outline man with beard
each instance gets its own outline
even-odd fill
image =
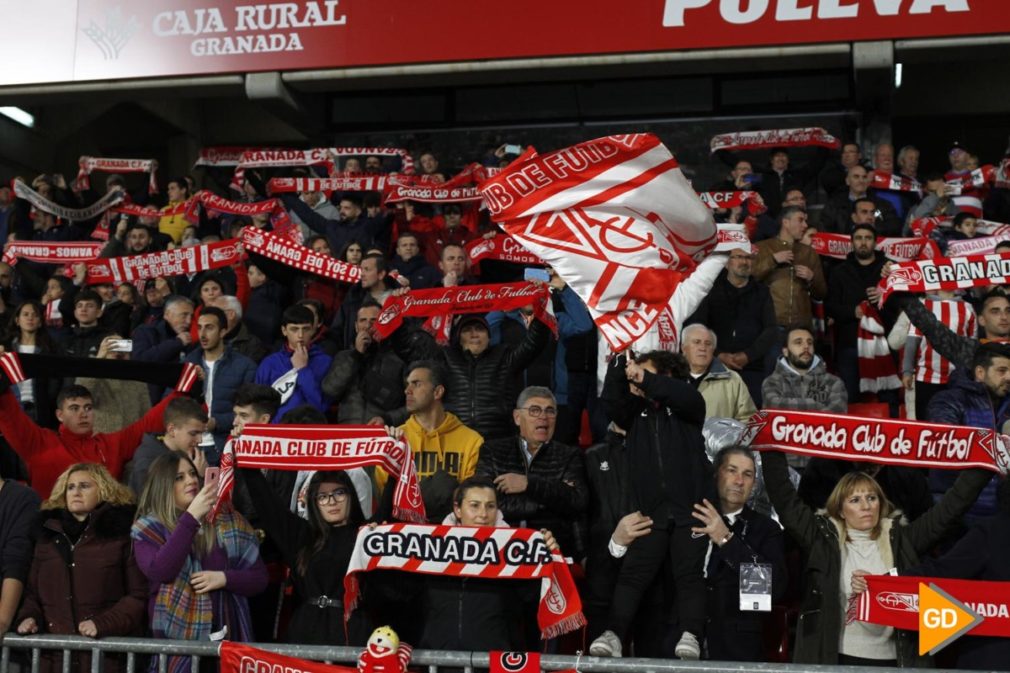
[[[339,203],[339,219],[331,218],[322,214],[303,200],[300,195],[289,193],[278,194],[287,209],[296,216],[311,230],[326,237],[332,251],[342,250],[353,241],[359,243],[364,251],[376,244],[375,238],[385,229],[386,221],[383,216],[372,217],[365,213],[361,202],[356,195],[344,194]]]
[[[857,402],[860,396],[857,345],[858,327],[865,313],[867,301],[875,307],[881,291],[877,288],[886,259],[875,250],[876,232],[870,223],[860,222],[855,224],[851,234],[852,250],[844,261],[837,265],[831,273],[825,305],[827,315],[834,320],[838,371],[848,391],[848,402]],[[855,205],[866,204],[872,208],[872,203],[867,200],[858,200]],[[869,216],[872,222],[872,209]],[[853,214],[854,223],[857,212]]]
[[[393,351],[389,341],[378,342],[374,335],[374,325],[380,313],[380,305],[368,297],[358,310],[355,322],[356,336],[352,347],[336,354],[322,384],[324,394],[333,398],[338,405],[338,424],[368,424],[401,425],[406,419],[406,411],[404,407],[403,375],[404,363]]]
[[[773,373],[766,378],[762,386],[762,395],[765,408],[843,413],[847,411],[847,392],[841,379],[827,372],[825,362],[814,353],[814,336],[808,326],[796,326],[787,330],[785,347]],[[789,455],[790,464],[798,469],[804,466],[807,460],[802,457]]]

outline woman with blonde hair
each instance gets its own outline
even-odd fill
[[[58,477],[48,501],[42,502],[33,562],[22,606],[16,619],[19,634],[45,633],[97,637],[141,635],[147,584],[133,557],[130,530],[135,511],[132,491],[114,480],[104,466],[93,463],[80,463],[71,466]],[[57,651],[42,655],[42,672],[59,670],[62,658]],[[83,673],[90,670],[90,653],[72,654],[72,666]],[[122,670],[123,659],[116,655],[105,655],[104,670],[108,673]]]
[[[894,509],[873,477],[863,472],[851,472],[842,477],[828,498],[825,511],[815,512],[800,499],[789,478],[785,456],[781,452],[765,451],[762,456],[762,468],[767,491],[783,526],[804,550],[807,560],[805,568],[794,658],[795,663],[873,666],[924,666],[929,662],[918,657],[915,633],[857,621],[846,623],[846,613],[852,593],[858,593],[863,574],[885,574],[894,567],[900,571],[915,564],[972,505],[991,477],[991,472],[980,469],[963,469],[952,488],[932,507],[910,524]]]
[[[188,640],[208,640],[212,634],[224,632],[231,641],[249,641],[252,637],[251,619],[247,598],[263,591],[267,584],[267,571],[260,557],[258,541],[249,523],[230,506],[222,507],[212,523],[206,519],[216,501],[217,483],[203,484],[192,461],[182,452],[171,452],[158,458],[150,467],[131,534],[139,568],[150,582],[149,613],[152,635],[157,638]],[[169,672],[187,673],[191,658],[175,656],[168,659]]]

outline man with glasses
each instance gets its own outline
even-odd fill
[[[736,249],[731,251],[726,267],[717,278],[711,290],[694,313],[687,319],[686,324],[700,323],[709,327],[716,337],[716,355],[724,367],[739,374],[744,381],[755,405],[761,407],[761,389],[765,368],[765,361],[777,341],[775,308],[768,287],[752,278],[754,256],[748,250]]]
[[[558,411],[556,399],[547,387],[529,386],[520,393],[513,416],[519,435],[486,442],[481,449],[475,475],[491,478],[498,493],[498,506],[507,523],[512,526],[538,529],[547,528],[554,532],[563,551],[577,558],[582,554],[576,546],[573,523],[585,513],[588,501],[588,492],[582,455],[579,449],[553,441]]]

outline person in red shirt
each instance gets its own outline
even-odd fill
[[[58,476],[75,463],[98,463],[104,465],[116,480],[121,478],[124,464],[131,459],[145,433],[164,431],[163,413],[168,402],[178,396],[174,391],[135,423],[114,433],[93,433],[94,415],[91,392],[82,385],[70,385],[61,390],[56,401],[56,415],[61,424],[56,431],[39,427],[24,413],[11,390],[4,390],[0,396],[0,431],[27,465],[32,488],[40,494],[50,494]]]

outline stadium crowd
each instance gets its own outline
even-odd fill
[[[611,356],[583,301],[554,269],[496,259],[470,262],[467,243],[505,238],[477,202],[384,202],[380,192],[270,192],[270,177],[311,177],[311,169],[250,168],[231,192],[232,168],[203,167],[201,180],[227,199],[252,204],[276,195],[309,249],[360,268],[360,281],[344,283],[249,251],[231,267],[122,282],[89,282],[86,266],[7,257],[0,267],[3,350],[23,355],[24,380],[0,374],[0,553],[3,559],[0,632],[204,639],[224,629],[232,640],[363,645],[373,626],[390,622],[405,641],[429,650],[566,650],[568,642],[539,640],[536,583],[375,573],[366,578],[359,608],[344,625],[344,576],[360,525],[392,520],[392,480],[382,468],[305,472],[237,468],[233,503],[209,520],[217,498],[217,470],[227,441],[250,424],[378,424],[410,444],[429,522],[538,529],[572,561],[589,626],[583,637],[591,654],[864,665],[925,665],[911,633],[844,618],[864,574],[900,574],[1009,581],[1010,487],[984,469],[932,470],[763,452],[759,457],[734,439],[759,408],[876,415],[1003,430],[1010,417],[1010,299],[1001,286],[923,296],[897,294],[878,311],[879,281],[891,269],[884,238],[910,236],[921,218],[949,218],[925,235],[944,253],[952,242],[984,237],[986,222],[1010,222],[1010,190],[995,185],[950,189],[979,166],[979,159],[956,143],[946,157],[922,157],[916,148],[878,144],[868,158],[854,142],[839,149],[717,152],[730,171],[714,192],[758,192],[754,212],[746,204],[713,210],[717,221],[744,223],[754,245],[708,256],[680,285],[674,298],[678,348],[649,335],[629,351]],[[180,208],[197,192],[193,176],[170,178],[163,207],[141,188],[127,202],[161,210],[67,221],[0,187],[0,233],[10,242],[101,242],[101,258],[126,257],[232,239],[246,228],[272,229],[272,218]],[[531,307],[455,316],[446,345],[412,319],[381,341],[374,331],[385,301],[413,290],[528,280],[546,285],[557,325],[556,337]],[[46,201],[83,209],[105,196],[56,173],[22,181]],[[1010,660],[1008,639],[968,637],[955,646],[958,667],[1003,668]],[[349,176],[389,175],[401,169],[399,156],[340,157],[338,171]],[[767,609],[741,609],[741,573],[766,568]],[[432,153],[420,153],[417,170],[435,184],[453,177]],[[815,232],[841,235],[852,252],[833,256],[815,252]],[[866,341],[887,340],[885,375],[869,374]],[[199,366],[200,383],[187,393],[172,385],[184,362]],[[922,190],[881,188],[875,174],[922,185]],[[133,176],[110,174],[106,191],[131,189]],[[75,668],[87,670],[90,654],[74,653]],[[171,657],[170,669],[184,671],[189,659]],[[110,654],[104,666],[116,671],[124,664]]]

